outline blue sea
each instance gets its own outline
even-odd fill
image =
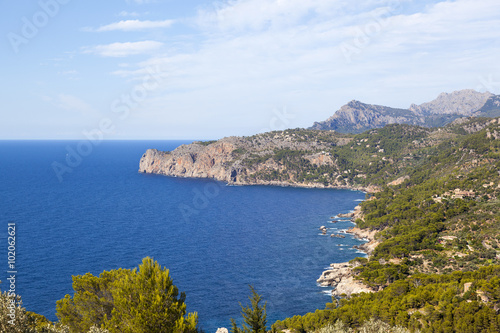
[[[44,315],[51,320],[55,320],[55,302],[72,292],[72,275],[91,273],[97,275],[104,270],[137,267],[145,256],[150,256],[169,269],[175,284],[186,293],[188,311],[198,311],[201,329],[212,333],[219,327],[230,327],[230,318],[241,319],[239,302],[247,305],[252,284],[267,303],[268,323],[291,316],[314,311],[331,301],[330,288],[319,287],[315,281],[330,263],[347,261],[361,255],[352,246],[362,243],[348,235],[345,239],[320,235],[319,226],[326,225],[332,233],[353,226],[348,220],[330,224],[330,216],[351,211],[366,195],[355,191],[261,186],[230,186],[213,180],[176,178],[138,173],[139,160],[146,149],[172,150],[188,141],[102,141],[97,145],[76,141],[0,141],[0,277],[2,290],[8,290],[7,223],[16,224],[16,289],[27,309]]]

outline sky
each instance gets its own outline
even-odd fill
[[[44,0],[34,1],[0,0],[0,87],[2,103],[0,110],[0,139],[76,139],[95,138],[109,140],[136,139],[214,139],[235,135],[250,135],[271,130],[312,126],[313,122],[325,120],[343,105],[354,99],[367,103],[403,108],[433,100],[439,93],[465,89],[473,89],[500,94],[500,0],[417,1],[409,0],[227,0],[212,1],[192,0]]]

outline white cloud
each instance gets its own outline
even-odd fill
[[[137,31],[150,29],[167,28],[171,26],[175,21],[173,20],[153,21],[145,20],[143,21],[135,19],[137,20],[124,20],[106,25],[100,27],[95,29],[91,28],[83,28],[84,31],[102,32],[115,31]]]
[[[57,74],[67,78],[71,80],[78,80],[79,76],[79,72],[75,70],[68,70],[64,71],[61,71]]]
[[[67,111],[78,112],[84,115],[94,115],[98,113],[95,109],[92,108],[89,104],[77,97],[72,95],[66,94],[58,94],[54,99],[46,97],[44,97],[44,101],[50,101],[56,106]]]
[[[352,99],[393,106],[408,107],[410,103],[428,101],[442,91],[475,87],[479,76],[488,74],[497,67],[495,58],[499,50],[500,30],[491,28],[500,25],[500,3],[496,0],[459,0],[431,5],[417,13],[402,7],[389,6],[395,1],[369,0],[357,2],[354,13],[351,1],[311,0],[241,0],[226,2],[211,9],[199,10],[196,21],[205,38],[203,42],[183,51],[171,50],[169,55],[154,57],[137,65],[114,71],[117,76],[139,81],[148,73],[147,68],[160,68],[163,81],[157,93],[148,97],[143,116],[161,120],[164,114],[166,127],[173,115],[196,119],[198,114],[215,115],[221,119],[233,120],[236,109],[240,121],[255,128],[268,127],[265,119],[271,117],[273,107],[285,105],[297,110],[294,126],[307,126],[330,115],[340,106]],[[358,48],[351,63],[347,62],[339,47],[343,43],[351,43]]]
[[[142,15],[136,12],[132,12],[122,11],[118,14],[118,16],[125,17],[137,17]]]
[[[162,40],[165,44],[151,40],[100,45],[84,48],[84,52],[107,57],[123,57],[139,54],[149,55],[146,61],[134,64],[135,58],[118,59],[111,68],[103,68],[105,73],[112,72],[120,83],[139,85],[153,72],[158,73],[159,88],[151,91],[123,127],[124,133],[145,133],[152,137],[218,137],[226,135],[250,134],[271,126],[275,108],[285,106],[295,115],[289,126],[308,126],[329,116],[342,105],[354,98],[364,102],[407,108],[412,102],[421,103],[436,97],[439,92],[465,88],[474,88],[481,83],[480,79],[493,73],[498,81],[498,62],[500,30],[492,28],[500,26],[500,2],[496,0],[460,0],[435,3],[424,8],[406,7],[404,1],[399,8],[390,6],[392,0],[361,0],[355,4],[346,0],[234,0],[200,10],[188,30],[183,31],[180,23],[165,36],[156,31],[153,37],[144,38]],[[126,20],[99,27],[95,31],[151,29],[161,22],[168,26],[167,21]],[[340,47],[344,42],[356,46],[351,62],[347,62]],[[59,105],[78,105],[74,99],[58,98]],[[179,30],[184,35],[175,35]]]
[[[258,31],[272,29],[278,29],[286,27],[291,27],[297,24],[315,24],[329,18],[333,22],[344,21],[346,17],[352,18],[352,14],[353,8],[361,12],[366,9],[388,6],[388,3],[395,2],[388,0],[372,0],[356,1],[355,7],[350,0],[310,0],[306,1],[300,0],[240,0],[236,1],[227,1],[214,3],[213,8],[205,8],[198,11],[197,24],[205,28],[216,29],[223,31],[235,31],[239,32],[247,30]],[[398,3],[403,2],[408,0],[399,0]]]
[[[82,52],[87,53],[96,54],[105,57],[124,57],[132,55],[144,54],[151,53],[160,49],[163,45],[163,43],[155,41],[142,41],[138,42],[126,42],[122,43],[118,42],[110,44],[93,46],[91,47],[84,47]]]

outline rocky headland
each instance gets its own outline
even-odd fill
[[[480,93],[469,89],[439,95],[434,101],[417,105],[412,104],[409,109],[396,109],[353,101],[344,106],[325,122],[317,123],[310,129],[297,129],[269,132],[247,137],[227,137],[217,141],[199,142],[181,146],[170,152],[153,149],[147,150],[140,160],[139,171],[178,177],[209,178],[237,185],[265,185],[352,189],[373,192],[378,191],[378,187],[370,186],[378,183],[369,180],[373,171],[369,166],[393,164],[394,151],[390,152],[383,145],[385,138],[377,139],[370,145],[367,138],[357,139],[352,135],[340,132],[357,133],[391,124],[408,124],[422,126],[411,129],[406,128],[407,133],[401,133],[397,135],[420,138],[411,142],[417,148],[423,148],[434,145],[446,135],[455,135],[451,133],[446,134],[439,129],[428,129],[432,127],[450,124],[449,128],[468,122],[467,117],[488,117],[500,115],[500,96],[489,93]],[[482,122],[471,122],[472,129],[463,128],[468,132],[476,132],[487,126]],[[405,167],[415,158],[410,155],[404,158],[398,167]],[[397,185],[409,178],[403,174],[399,179],[393,179],[391,185]],[[361,150],[365,156],[358,156],[355,152]],[[365,162],[369,162],[368,166],[358,167]]]
[[[313,188],[328,188],[362,190],[369,193],[378,192],[378,186],[364,186],[347,181],[342,177],[342,171],[338,166],[339,161],[327,151],[333,146],[342,146],[350,142],[351,138],[335,133],[327,133],[321,140],[315,139],[309,141],[307,132],[298,135],[292,131],[283,131],[260,134],[252,137],[229,137],[213,142],[194,142],[188,145],[182,145],[172,151],[160,151],[156,149],[148,149],[140,159],[139,172],[157,174],[176,177],[197,178],[207,178],[225,182],[232,185],[263,185],[286,186]],[[313,167],[327,167],[334,170],[328,177],[328,181],[309,180],[304,178],[300,178],[293,174],[287,165],[276,159],[276,154],[281,151],[285,153],[292,152],[301,154],[300,158],[306,161]],[[286,176],[271,179],[270,174],[282,174]]]

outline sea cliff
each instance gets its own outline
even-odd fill
[[[188,145],[182,145],[170,152],[153,149],[148,149],[140,159],[139,172],[178,177],[197,178],[209,178],[235,185],[263,185],[286,186],[317,188],[331,188],[359,190],[371,193],[378,191],[378,187],[354,182],[344,176],[344,171],[338,160],[327,151],[333,146],[342,146],[350,142],[351,138],[331,132],[321,140],[314,138],[309,141],[310,133],[317,135],[320,131],[304,131],[298,135],[292,131],[266,133],[250,137],[229,137],[213,142],[194,142]],[[289,155],[301,161],[308,170],[301,170],[288,163]],[[313,175],[309,170],[313,168],[323,168],[329,172],[322,175]],[[279,154],[287,155],[279,159],[275,158]],[[361,179],[365,175],[359,175]]]

